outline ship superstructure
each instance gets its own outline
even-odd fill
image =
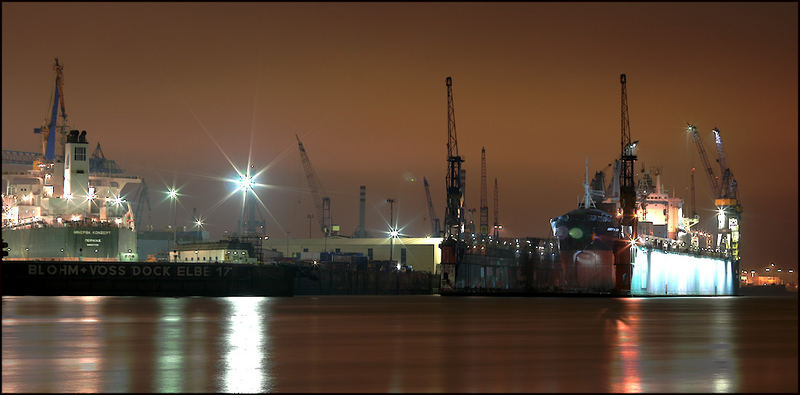
[[[127,184],[142,182],[138,177],[123,175],[109,169],[92,166],[86,131],[70,129],[65,110],[63,95],[63,66],[55,59],[56,79],[50,117],[42,127],[33,131],[42,134],[42,155],[33,162],[33,168],[25,171],[4,171],[2,176],[5,188],[2,194],[3,205],[2,218],[2,239],[9,244],[9,259],[100,260],[136,260],[136,237],[133,211],[121,192]]]

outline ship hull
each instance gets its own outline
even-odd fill
[[[2,295],[79,296],[265,296],[293,296],[296,269],[289,266],[277,265],[229,264],[161,264],[137,262],[89,262],[3,261],[0,267],[2,274]]]
[[[47,260],[70,261],[136,261],[137,241],[136,234],[133,230],[112,226],[104,226],[68,225],[70,226],[21,228],[17,229],[7,228],[2,229],[2,239],[9,244],[9,256],[3,259],[11,260]]]
[[[683,252],[676,252],[638,246],[633,251],[633,269],[630,284],[630,296],[730,296],[738,294],[738,278],[739,268],[737,263],[722,257]]]
[[[615,263],[615,255],[613,251],[601,249],[569,250],[560,251],[553,249],[538,248],[535,241],[532,248],[521,248],[518,252],[509,249],[505,254],[498,254],[498,249],[488,249],[489,255],[465,254],[461,262],[453,265],[456,281],[451,289],[442,288],[440,295],[529,296],[608,296],[629,297],[696,296],[730,296],[738,294],[738,264],[722,257],[688,252],[676,252],[638,246],[630,250],[633,262],[620,269]],[[539,246],[557,243],[540,239]],[[631,249],[630,242],[625,248]]]

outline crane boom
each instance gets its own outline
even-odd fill
[[[67,115],[65,109],[63,90],[63,66],[59,63],[58,58],[55,58],[54,70],[56,71],[56,77],[50,117],[42,127],[34,129],[34,133],[38,133],[42,134],[42,159],[50,161],[55,159],[56,137],[58,113],[59,107],[61,108],[62,125],[66,125],[66,121]]]
[[[720,185],[719,195],[718,198],[727,199],[737,199],[738,194],[736,181],[730,169],[727,165],[725,152],[721,135],[721,131],[717,128],[714,128],[713,131],[715,139],[715,143],[718,155],[718,160],[720,167],[722,179]]]
[[[328,204],[328,212],[329,210],[329,199],[321,196],[322,187],[316,174],[312,166],[306,150],[305,149],[303,144],[297,135],[296,136],[302,163],[307,180],[312,196],[320,224],[321,229],[327,236],[330,229],[326,224],[325,218],[328,214],[323,206],[323,200],[327,200]]]
[[[432,201],[428,180],[423,176],[423,181],[426,195],[428,210],[428,214],[430,218],[431,224],[432,237],[439,237],[440,230],[439,229],[439,218],[436,217],[434,207]]]
[[[694,140],[698,149],[698,151],[708,176],[712,191],[712,194],[718,198],[720,190],[717,178],[714,173],[709,161],[705,150],[700,137],[695,126],[691,124],[688,124],[687,131],[691,133]]]

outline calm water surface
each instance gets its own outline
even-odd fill
[[[439,297],[435,296],[301,296],[284,298],[13,297],[2,297],[2,392],[598,392],[798,392],[797,298],[775,297],[661,298],[640,299]]]

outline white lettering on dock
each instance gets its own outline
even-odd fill
[[[28,276],[60,276],[64,277],[88,275],[94,277],[173,277],[173,272],[175,277],[190,277],[197,278],[202,277],[206,278],[211,277],[223,278],[228,276],[232,268],[212,265],[181,265],[125,264],[100,264],[88,263],[46,264],[27,264],[27,272]],[[216,271],[212,273],[212,266],[215,266]]]

